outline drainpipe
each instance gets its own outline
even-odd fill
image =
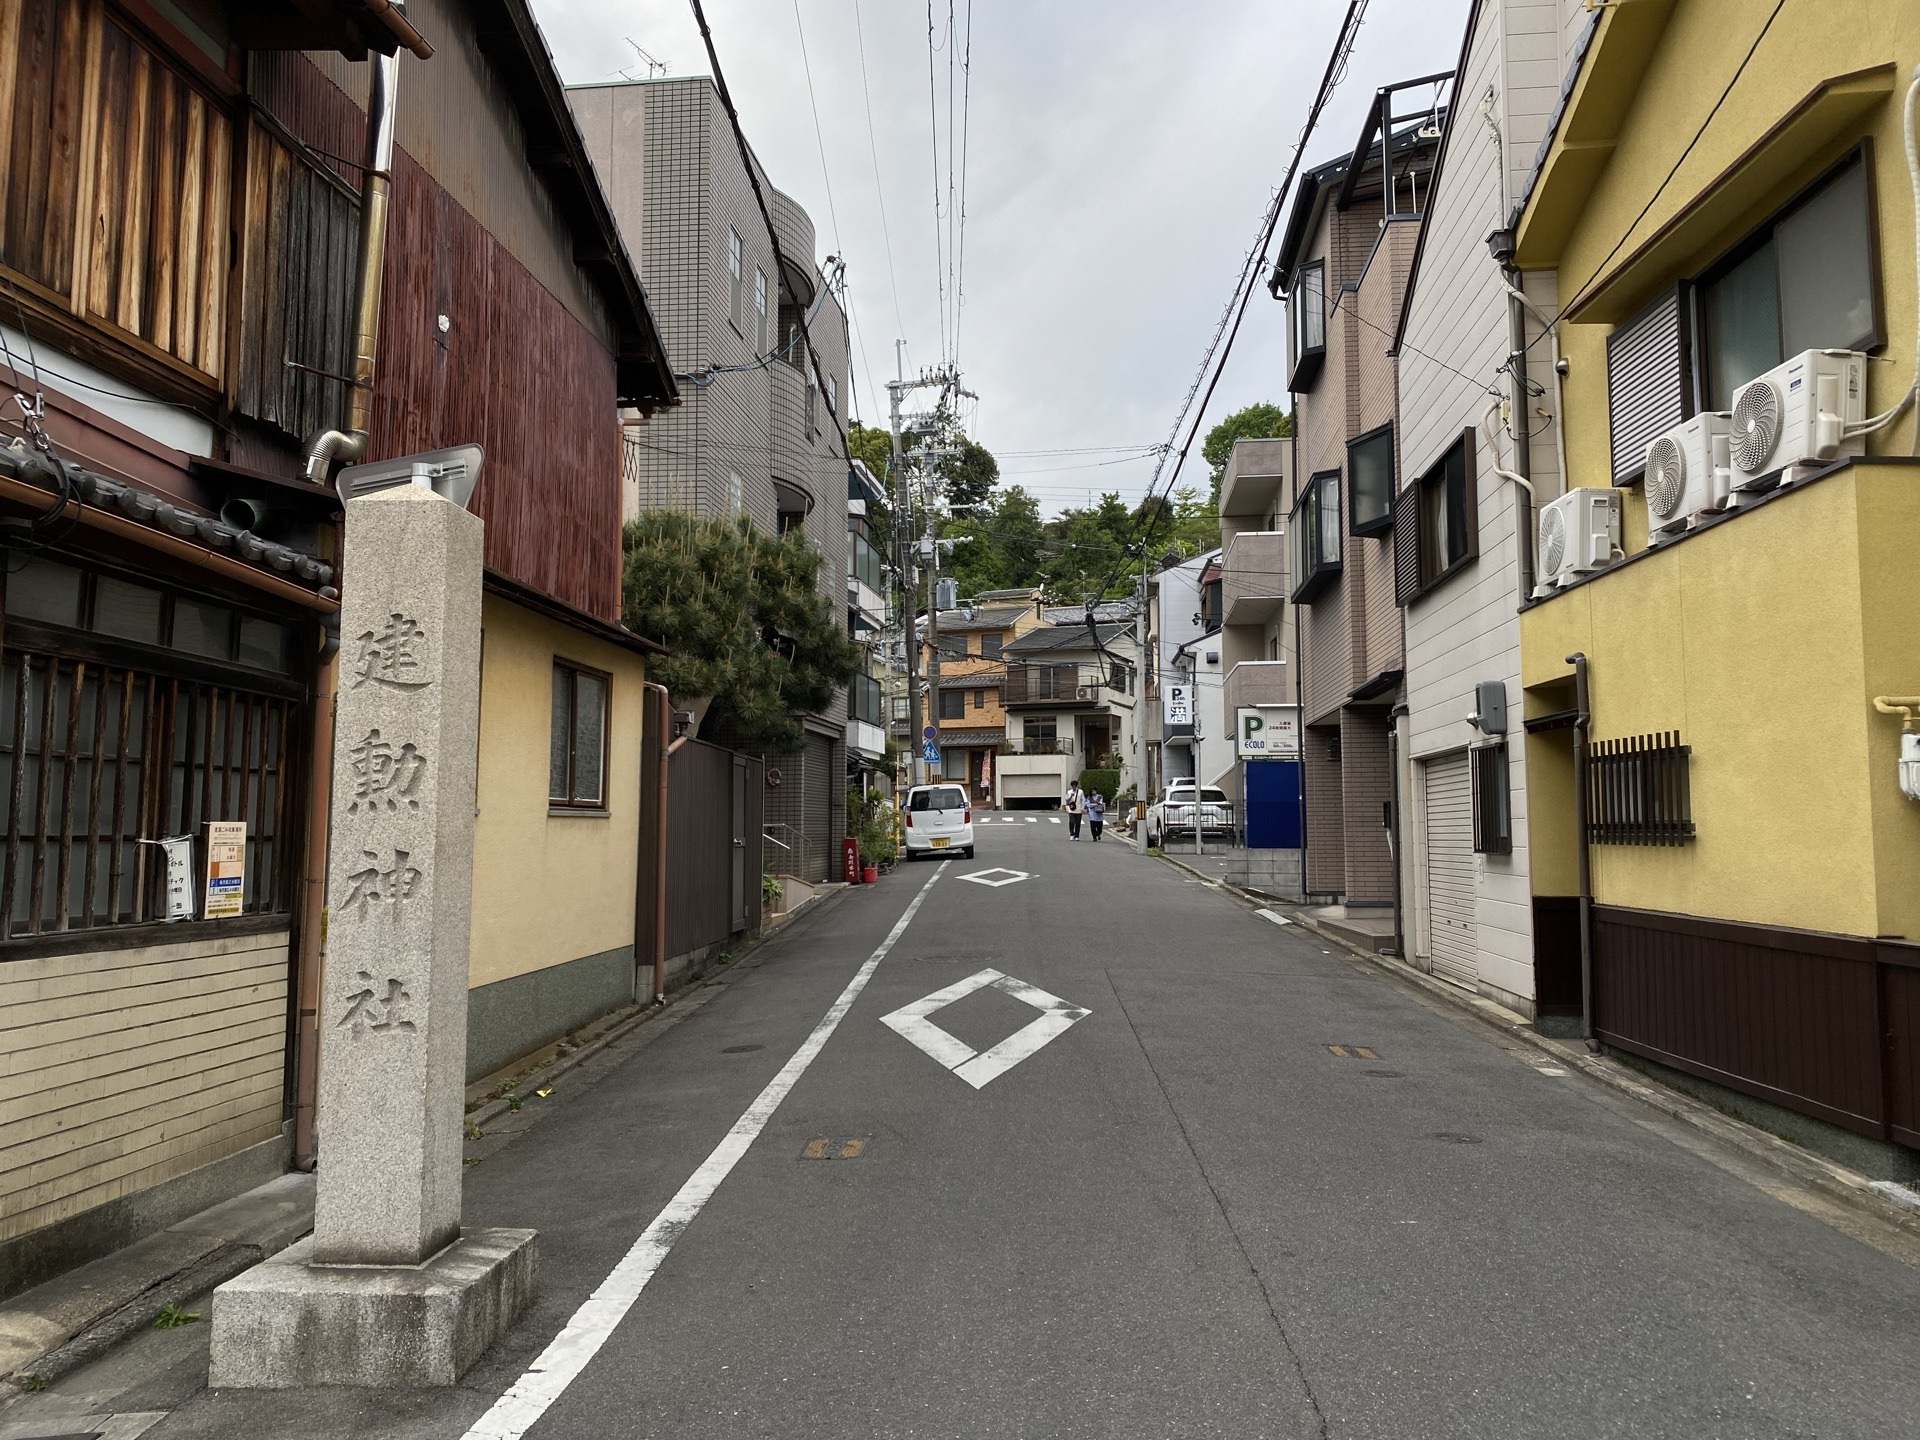
[[[326,883],[329,838],[332,744],[339,633],[338,616],[329,616],[310,720],[307,810],[303,888],[296,969],[297,1004],[294,1077],[294,1168],[310,1172],[316,1164],[317,1018],[321,989],[327,902]]]
[[[1591,884],[1588,831],[1588,755],[1590,718],[1588,662],[1584,653],[1576,652],[1565,658],[1574,667],[1575,689],[1575,821],[1577,836],[1578,919],[1582,986],[1582,1033],[1590,1049],[1598,1050],[1594,1035],[1592,946],[1591,942]]]
[[[306,447],[305,474],[309,482],[325,485],[333,463],[363,459],[368,445],[388,222],[396,109],[398,56],[374,53],[372,57],[366,127],[366,163],[361,198],[359,260],[354,318],[354,347],[344,429],[329,429],[312,436]]]
[[[1530,597],[1534,586],[1535,550],[1531,472],[1530,400],[1528,379],[1525,304],[1510,276],[1508,280],[1510,349],[1508,365],[1513,394],[1510,431],[1514,449],[1514,477],[1522,482],[1516,502],[1516,538],[1520,577],[1520,594],[1523,605]]]
[[[1386,826],[1393,877],[1393,940],[1395,957],[1404,960],[1407,956],[1404,932],[1402,870],[1404,807],[1401,788],[1401,724],[1410,714],[1410,708],[1402,703],[1391,710],[1388,740],[1391,799],[1387,802]]]
[[[317,1015],[321,990],[332,769],[333,709],[337,676],[338,620],[334,616],[329,626],[313,703],[304,888],[297,974],[294,1105],[294,1165],[308,1171],[316,1165]],[[312,483],[326,484],[334,460],[358,460],[366,451],[370,426],[370,406],[381,294],[394,137],[397,55],[372,55],[366,129],[367,166],[362,192],[359,270],[355,307],[355,350],[344,430],[324,430],[308,441],[305,474]]]
[[[670,755],[680,742],[671,739],[672,715],[669,693],[664,685],[654,682],[644,682],[644,689],[658,697],[659,739],[656,786],[658,793],[654,884],[653,1003],[660,1006],[665,1000],[667,876],[668,803]],[[636,954],[641,939],[636,930]],[[646,877],[640,877],[636,886],[644,884]]]

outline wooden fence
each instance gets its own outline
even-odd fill
[[[1593,911],[1595,1032],[1608,1044],[1876,1139],[1920,1147],[1920,945],[1596,905]]]

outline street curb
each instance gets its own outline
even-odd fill
[[[230,1242],[181,1270],[163,1276],[133,1300],[32,1362],[17,1368],[0,1386],[0,1394],[34,1393],[97,1358],[139,1330],[146,1328],[170,1305],[178,1304],[250,1269],[267,1257],[263,1246]]]
[[[1502,1038],[1516,1041],[1614,1090],[1659,1110],[1670,1118],[1732,1146],[1825,1196],[1899,1232],[1905,1239],[1920,1248],[1920,1214],[1877,1192],[1866,1176],[1663,1085],[1615,1060],[1588,1052],[1584,1042],[1570,1042],[1539,1034],[1524,1017],[1480,996],[1472,995],[1431,977],[1399,959],[1364,950],[1312,921],[1290,903],[1258,896],[1162,854],[1167,863],[1243,905],[1285,913],[1288,921],[1328,944],[1338,946],[1348,963],[1360,962],[1449,1006]]]
[[[465,1123],[478,1128],[512,1110],[511,1097],[536,1079],[543,1086],[565,1075],[654,1020],[666,1018],[678,1023],[696,1012],[726,986],[727,976],[764,963],[763,950],[794,932],[853,889],[844,887],[820,894],[773,931],[763,931],[742,944],[722,973],[687,981],[661,1004],[652,1004],[595,1036],[592,1040],[542,1066],[531,1068],[518,1077],[509,1094],[480,1104],[464,1112]],[[642,1046],[654,1037],[642,1037]]]

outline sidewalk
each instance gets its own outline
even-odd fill
[[[1734,1148],[1753,1161],[1896,1234],[1896,1244],[1910,1248],[1909,1264],[1920,1265],[1920,1189],[1873,1179],[1661,1084],[1600,1052],[1589,1051],[1586,1041],[1542,1035],[1527,1018],[1493,1001],[1437,979],[1381,949],[1391,944],[1391,915],[1385,918],[1385,937],[1370,945],[1368,933],[1355,938],[1356,920],[1341,907],[1308,907],[1280,901],[1222,880],[1192,863],[1193,857],[1161,856],[1171,865],[1280,923],[1300,926],[1382,972],[1389,981],[1414,990],[1456,1012],[1464,1023],[1485,1027],[1495,1044],[1521,1044],[1620,1093],[1643,1103],[1687,1127]],[[1843,1230],[1848,1226],[1831,1215],[1823,1216]]]

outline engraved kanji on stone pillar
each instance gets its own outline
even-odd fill
[[[482,522],[422,486],[403,485],[347,501],[326,952],[322,992],[318,1192],[312,1259],[317,1264],[414,1266],[459,1237],[482,580]]]

